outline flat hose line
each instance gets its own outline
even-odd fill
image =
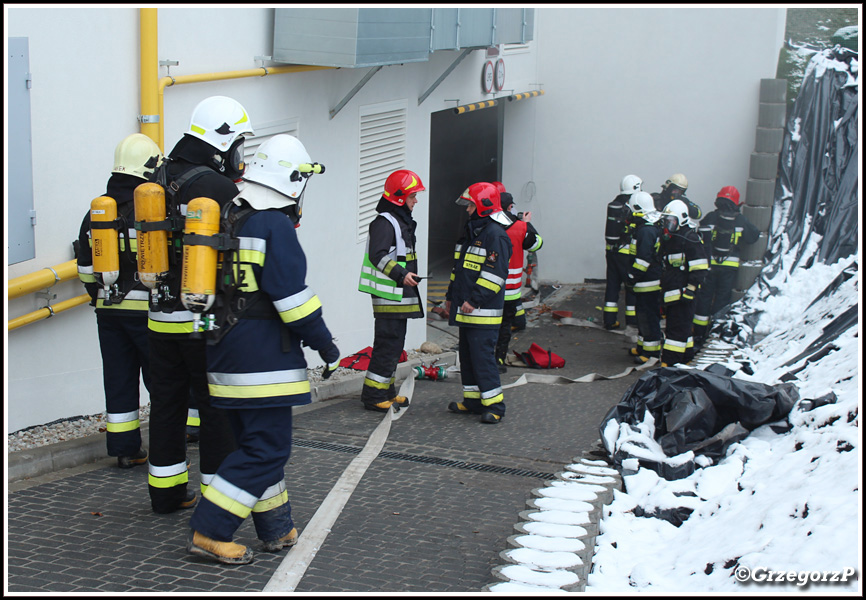
[[[399,409],[391,407],[372,433],[359,455],[352,460],[304,529],[297,542],[286,555],[264,588],[263,592],[293,592],[308,568],[368,467],[380,453],[387,440],[392,422],[399,419],[409,408]],[[411,405],[415,379],[409,376],[401,385],[398,394],[409,399]]]

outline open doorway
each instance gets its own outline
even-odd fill
[[[499,104],[493,107],[458,114],[452,109],[431,113],[430,183],[429,188],[429,236],[427,273],[437,279],[448,279],[453,261],[454,245],[461,235],[467,219],[465,208],[458,206],[455,201],[469,185],[481,181],[501,181],[501,168],[504,110],[504,106]]]

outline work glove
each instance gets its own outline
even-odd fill
[[[339,365],[340,353],[338,347],[332,343],[329,347],[319,351],[319,355],[326,363],[325,367],[322,374],[323,379],[328,379],[336,370]]]

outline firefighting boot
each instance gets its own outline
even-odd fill
[[[398,409],[407,408],[409,405],[409,399],[406,397],[397,395],[389,401],[395,404]]]
[[[366,410],[370,410],[380,412],[387,412],[391,407],[394,402],[393,400],[385,400],[378,403],[373,403],[363,402],[364,407]]]
[[[263,541],[262,550],[268,552],[276,552],[285,547],[290,547],[295,545],[298,540],[298,533],[296,528],[292,528],[290,532],[278,540],[267,541]]]
[[[148,454],[144,448],[140,448],[133,456],[121,456],[117,457],[117,465],[119,468],[128,469],[138,465],[144,464],[147,462]]]
[[[501,422],[502,417],[491,412],[486,412],[481,416],[480,421],[481,423],[490,424],[497,424]]]
[[[469,414],[470,412],[462,403],[456,402],[450,402],[447,408],[449,411],[457,413]]]
[[[637,347],[633,347],[629,349],[629,355],[633,357],[640,356],[640,349]]]
[[[253,561],[253,552],[245,546],[231,542],[221,542],[207,537],[192,529],[189,538],[187,548],[189,553],[207,558],[214,561],[226,564],[247,564]]]

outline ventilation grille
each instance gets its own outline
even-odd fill
[[[269,123],[259,126],[254,124],[254,128],[255,135],[251,137],[245,137],[244,146],[244,159],[246,164],[249,164],[253,158],[258,147],[263,143],[278,134],[288,134],[299,138],[298,132],[299,128],[298,119],[288,119]]]
[[[555,474],[476,463],[469,463],[462,461],[425,456],[383,451],[379,453],[379,457],[395,460],[400,460],[467,470],[537,478],[545,480],[556,480]],[[339,452],[350,454],[360,454],[361,448],[324,442],[293,439],[294,446]]]
[[[367,238],[369,224],[376,216],[375,208],[382,194],[384,181],[390,173],[404,167],[406,154],[406,135],[408,104],[406,99],[377,105],[362,107],[360,113],[358,209],[358,240],[363,241]]]

